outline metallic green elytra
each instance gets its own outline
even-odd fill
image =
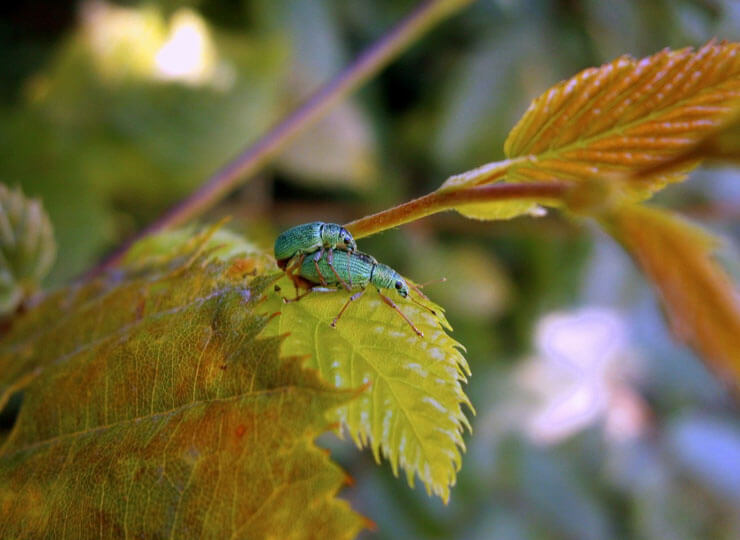
[[[303,256],[320,250],[322,255],[324,250],[342,250],[351,252],[357,249],[356,243],[352,236],[345,228],[338,224],[321,222],[317,221],[296,226],[281,233],[277,238],[274,245],[274,254],[278,265],[281,269],[285,269],[291,259],[296,256]]]
[[[415,301],[409,296],[409,288],[414,288],[419,295],[424,296],[414,287],[410,287],[404,278],[392,268],[375,260],[372,256],[356,251],[352,252],[336,251],[333,255],[333,262],[328,252],[324,254],[317,261],[312,258],[308,258],[302,261],[296,275],[299,284],[309,289],[306,293],[296,297],[293,302],[314,291],[326,291],[326,286],[333,286],[350,284],[349,289],[362,289],[350,297],[330,325],[335,326],[337,322],[349,305],[364,294],[368,285],[373,285],[384,302],[395,310],[409,325],[416,334],[423,338],[423,333],[417,328],[389,297],[382,293],[382,289],[395,289],[401,297],[408,298],[433,313],[435,312],[423,304]]]
[[[334,270],[344,282],[352,283],[352,288],[364,289],[371,284],[380,289],[395,289],[401,297],[407,298],[410,289],[403,277],[390,267],[377,261],[369,255],[356,251],[352,253],[336,251],[333,256],[333,271],[327,256],[323,256],[318,262],[318,265],[314,265],[311,259],[304,260],[298,272],[299,276],[308,281],[315,284],[339,285],[341,283],[334,273]]]

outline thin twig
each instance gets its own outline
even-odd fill
[[[308,100],[263,137],[214,174],[197,190],[118,248],[85,276],[92,277],[118,264],[130,246],[138,240],[154,232],[183,224],[212,207],[246,180],[281,151],[298,135],[323,116],[335,105],[375,75],[431,27],[473,1],[469,0],[429,0],[421,4],[388,33],[362,53],[355,62],[318,90]]]
[[[439,212],[457,207],[466,204],[518,200],[531,200],[539,202],[556,201],[562,198],[569,186],[558,182],[543,182],[541,183],[527,183],[509,184],[497,183],[452,191],[436,191],[389,209],[351,222],[345,225],[355,238],[361,238]]]

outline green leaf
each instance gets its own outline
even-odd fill
[[[368,387],[360,397],[337,409],[334,415],[346,428],[358,447],[370,446],[377,461],[382,456],[389,460],[394,474],[402,467],[411,486],[417,473],[429,491],[448,501],[450,486],[454,485],[464,446],[462,431],[469,426],[461,405],[472,407],[461,386],[470,372],[466,361],[460,351],[461,346],[446,333],[451,329],[439,307],[427,302],[440,315],[436,316],[411,302],[394,296],[396,304],[424,334],[424,338],[417,337],[402,318],[381,299],[373,288],[369,287],[365,295],[350,305],[334,329],[330,324],[348,298],[349,292],[312,293],[297,302],[285,304],[277,293],[264,304],[267,310],[281,312],[265,329],[265,335],[286,335],[281,354],[308,357],[306,365],[316,369],[327,380],[342,388]],[[283,293],[293,290],[286,278],[278,283]]]
[[[16,106],[5,113],[0,124],[0,145],[15,151],[0,153],[2,181],[20,185],[27,194],[42,199],[54,225],[60,254],[49,279],[60,285],[84,271],[102,253],[161,214],[174,200],[192,191],[207,177],[275,123],[289,105],[281,100],[289,59],[286,35],[263,36],[259,31],[227,32],[206,23],[187,9],[171,16],[152,3],[132,8],[100,2],[87,12],[56,47],[41,69],[28,80]],[[180,28],[204,47],[200,75],[189,81],[165,79],[156,58],[178,21],[186,24]]]
[[[95,537],[176,538],[302,538],[306,537],[351,538],[363,527],[364,520],[334,496],[347,477],[312,440],[330,426],[327,413],[357,394],[326,385],[296,357],[278,355],[282,339],[257,337],[272,317],[261,302],[274,279],[271,259],[252,252],[224,261],[213,255],[206,243],[213,229],[195,239],[183,239],[180,251],[152,266],[116,272],[97,281],[56,292],[13,324],[0,349],[0,404],[19,389],[24,391],[23,403],[13,430],[0,449],[0,538],[90,538]]]

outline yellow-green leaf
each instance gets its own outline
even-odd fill
[[[312,440],[331,425],[326,414],[355,395],[324,383],[296,357],[278,356],[281,339],[257,337],[271,318],[260,303],[274,279],[271,259],[251,252],[225,262],[200,251],[206,239],[182,243],[183,249],[155,267],[118,271],[94,282],[60,291],[14,322],[0,349],[0,394],[3,404],[13,391],[25,390],[17,422],[0,450],[0,538],[91,538],[96,537],[171,538],[352,538],[363,525],[363,520],[335,496],[346,476]]]
[[[470,428],[461,405],[472,407],[461,386],[470,370],[460,351],[461,346],[446,333],[450,328],[439,307],[427,302],[439,315],[434,315],[409,301],[394,297],[399,307],[425,335],[419,338],[398,314],[384,303],[373,288],[369,287],[365,295],[351,305],[333,329],[330,324],[348,298],[348,292],[312,293],[297,302],[284,304],[277,294],[266,302],[266,309],[280,312],[266,329],[266,335],[286,335],[282,354],[309,356],[306,365],[317,369],[323,378],[341,388],[368,387],[358,398],[336,410],[335,416],[345,427],[358,446],[370,446],[377,461],[382,456],[388,459],[395,474],[402,467],[411,486],[417,473],[429,491],[448,501],[450,486],[454,485],[464,446],[462,435],[464,426]],[[283,295],[293,289],[284,278],[280,283]]]
[[[734,378],[735,384],[740,384],[740,296],[723,269],[712,259],[711,254],[718,241],[704,231],[668,212],[636,205],[628,205],[615,210],[611,216],[604,219],[605,226],[621,242],[656,288],[675,335],[696,349],[718,373],[724,376]]]
[[[511,132],[505,144],[506,161],[489,164],[450,178],[442,185],[441,190],[458,189],[500,181],[514,182],[549,181],[577,182],[589,179],[628,175],[669,158],[691,147],[724,121],[732,111],[734,101],[740,98],[740,44],[711,42],[696,51],[689,48],[676,51],[665,50],[641,60],[625,56],[601,67],[586,69],[572,78],[556,85],[534,101]],[[683,168],[653,177],[639,184],[631,184],[626,198],[633,200],[643,199],[669,182],[682,179],[692,164],[688,163]],[[459,211],[472,217],[493,219],[523,213],[535,203],[497,202],[469,211],[463,206]]]

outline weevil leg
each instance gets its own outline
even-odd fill
[[[299,256],[295,256],[289,261],[287,263],[284,269],[284,272],[289,279],[291,280],[294,286],[296,295],[300,294],[299,293],[299,289],[303,288],[302,284],[304,281],[299,275],[296,271],[299,270],[305,258],[306,254],[302,254]]]
[[[423,332],[420,331],[390,298],[386,296],[378,289],[378,293],[385,303],[394,309],[409,325],[413,330],[419,337],[423,337]]]
[[[312,258],[318,277],[319,275],[320,282],[323,287],[327,287],[327,283],[323,275],[320,270],[318,263],[325,250],[322,247]]]
[[[305,293],[299,294],[296,290],[296,297],[292,299],[289,299],[285,297],[283,297],[283,302],[286,303],[291,303],[296,302],[298,301],[312,292],[314,292],[312,288],[304,292]]]
[[[316,292],[335,292],[339,289],[332,288],[322,287],[312,287],[305,292],[299,295],[292,299],[284,298],[283,296],[283,303],[291,303],[296,302],[300,300],[311,293]]]
[[[348,291],[351,291],[351,287],[341,278],[334,267],[333,262],[333,249],[327,249],[327,261],[330,268],[340,284]],[[351,280],[351,275],[348,271],[348,274]],[[349,265],[349,259],[348,262]]]
[[[366,289],[362,289],[362,290],[356,293],[349,298],[331,324],[332,327],[336,327],[336,324],[347,308],[351,303],[361,297],[365,293]]]
[[[287,273],[294,273],[299,270],[306,256],[305,252],[300,254],[293,257],[287,262],[283,270]]]

